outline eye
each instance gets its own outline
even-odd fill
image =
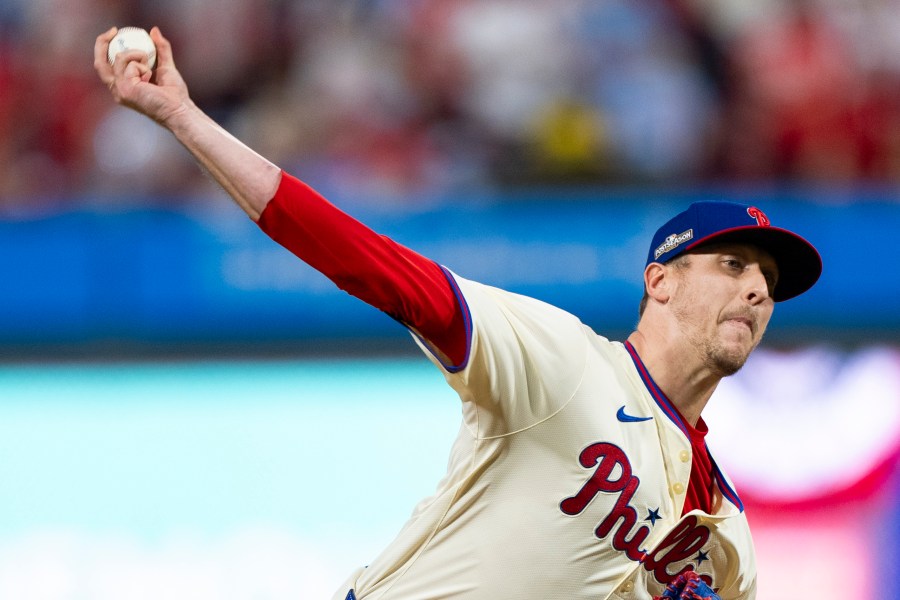
[[[734,257],[725,257],[722,262],[729,268],[736,270],[742,270],[744,266],[743,262],[739,259]]]

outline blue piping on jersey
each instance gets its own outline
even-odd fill
[[[465,331],[466,341],[465,345],[466,349],[464,359],[460,365],[444,365],[445,369],[452,374],[463,370],[467,366],[470,355],[472,338],[472,323],[470,309],[461,291],[455,278],[450,271],[441,265],[438,265],[450,284],[463,316]]]
[[[664,393],[655,382],[631,342],[625,341],[624,345],[629,353],[642,380],[659,407],[690,441],[689,431],[678,411]],[[727,482],[723,473],[709,451],[708,445],[704,442],[715,472],[715,478],[718,486],[724,497],[742,512],[744,511],[744,505],[733,488]]]
[[[403,325],[418,339],[419,339],[445,370],[452,374],[463,370],[467,366],[471,350],[472,331],[471,314],[467,303],[453,275],[444,267],[438,264],[438,266],[448,281],[453,292],[459,307],[462,312],[464,322],[466,341],[466,349],[463,361],[458,365],[447,365],[434,350],[431,343],[401,321],[390,315]]]
[[[630,355],[646,387],[658,405],[674,424],[690,439],[689,430],[675,407],[654,381],[634,348],[627,340],[624,344]]]
[[[469,359],[471,348],[472,331],[471,316],[469,308],[452,274],[443,266],[438,264],[438,266],[448,281],[458,304],[462,312],[465,327],[466,345],[466,351],[463,361],[458,365],[447,365],[436,352],[429,341],[425,339],[401,320],[394,316],[388,313],[387,314],[406,327],[412,335],[419,339],[445,370],[451,373],[456,373],[464,369],[467,365]]]
[[[466,339],[465,344],[466,349],[463,361],[458,365],[447,365],[441,358],[435,354],[427,340],[422,340],[445,370],[452,374],[464,370],[468,363],[470,357],[472,337],[472,323],[470,310],[466,301],[454,277],[450,271],[441,265],[438,265],[450,285],[462,314],[464,322]]]
[[[740,510],[740,512],[744,512],[744,507],[743,503],[738,496],[736,492],[727,482],[723,472],[722,472],[709,450],[708,445],[707,446],[707,452],[715,470],[716,480],[724,497],[728,500]]]

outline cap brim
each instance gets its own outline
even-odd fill
[[[788,230],[775,227],[746,226],[724,230],[693,242],[684,251],[689,251],[713,243],[735,242],[753,244],[765,250],[774,258],[779,270],[779,277],[773,295],[773,300],[779,302],[798,296],[812,287],[820,277],[822,270],[822,260],[817,250],[807,240]]]

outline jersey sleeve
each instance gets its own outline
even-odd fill
[[[443,368],[446,379],[462,398],[465,423],[478,438],[506,435],[534,425],[556,413],[571,399],[581,382],[586,363],[588,347],[587,329],[574,315],[538,300],[467,280],[450,273],[458,290],[465,322],[469,324],[469,351],[459,369],[448,369],[433,354],[430,359]],[[428,346],[419,342],[427,352]]]
[[[303,182],[283,171],[280,186],[260,217],[258,225],[271,238],[327,277],[341,289],[379,309],[415,331],[446,356],[450,365],[457,365],[463,362],[467,347],[466,327],[456,294],[445,271],[433,261],[376,232],[336,207]]]

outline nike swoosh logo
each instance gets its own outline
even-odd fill
[[[616,414],[617,419],[621,422],[629,423],[630,422],[641,422],[651,420],[654,418],[652,416],[646,417],[642,417],[632,416],[625,413],[625,407],[624,405],[620,408],[619,408]]]

